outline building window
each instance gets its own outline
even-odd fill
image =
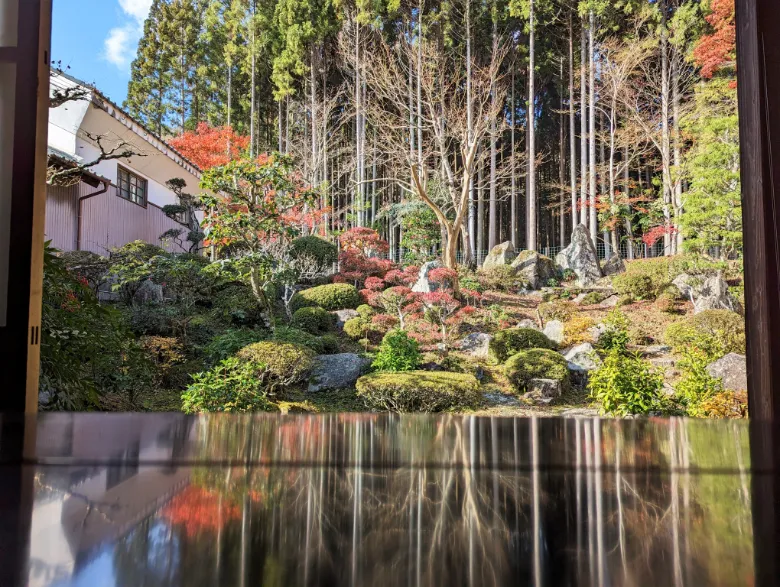
[[[121,167],[118,167],[118,184],[120,197],[128,200],[141,206],[146,206],[147,180],[144,179]]]

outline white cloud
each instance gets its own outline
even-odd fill
[[[152,0],[118,0],[123,16],[132,20],[124,26],[112,28],[109,32],[104,42],[104,58],[122,70],[127,70],[135,55],[137,44],[142,34],[144,21],[148,14]]]

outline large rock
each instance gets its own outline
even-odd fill
[[[358,379],[370,365],[370,360],[364,358],[352,353],[329,355],[320,355],[315,358],[315,363],[309,383],[308,392],[317,392],[329,389],[338,389],[352,387]]]
[[[696,314],[706,310],[723,309],[733,311],[742,314],[742,307],[735,297],[729,291],[727,282],[719,274],[707,278],[701,286],[693,290],[694,313]]]
[[[134,294],[133,299],[134,302],[139,304],[157,302],[162,302],[164,298],[163,291],[163,286],[155,283],[150,280],[145,280]]]
[[[418,280],[412,288],[412,291],[418,293],[429,293],[435,291],[439,288],[437,285],[430,282],[429,278],[429,274],[431,270],[442,267],[442,265],[437,259],[423,264],[419,272]]]
[[[551,320],[545,324],[543,332],[549,339],[559,345],[562,343],[565,337],[564,330],[565,330],[564,325],[560,320]]]
[[[358,317],[359,315],[357,311],[353,309],[344,309],[342,310],[333,311],[330,313],[334,316],[336,325],[339,330],[343,329],[345,323],[349,320]]]
[[[626,271],[626,267],[625,263],[618,253],[613,253],[605,262],[602,268],[602,272],[604,276],[610,276],[625,272]]]
[[[708,365],[705,369],[712,378],[721,379],[724,389],[734,391],[747,391],[747,383],[746,356],[735,353],[729,353],[720,359]]]
[[[516,255],[514,247],[510,241],[506,241],[493,247],[485,259],[482,268],[487,269],[510,264]]]
[[[540,379],[531,379],[528,383],[526,392],[523,396],[524,399],[529,400],[538,405],[547,405],[562,395],[562,386],[561,381],[550,379]]]
[[[512,263],[511,267],[515,270],[515,274],[526,281],[531,289],[536,290],[547,285],[548,281],[557,277],[557,272],[555,265],[551,259],[534,251],[522,251]]]
[[[603,277],[596,249],[585,225],[579,225],[573,230],[571,243],[556,256],[555,263],[563,270],[569,269],[574,272],[577,277],[577,281],[580,286],[589,286],[597,282]]]
[[[527,318],[519,321],[517,325],[518,328],[530,328],[536,330],[541,331],[538,322]]]
[[[691,293],[692,294],[698,284],[698,280],[685,272],[676,277],[672,282],[673,285],[677,287],[683,297],[687,299],[692,299]]]
[[[489,345],[493,337],[491,335],[483,333],[471,333],[459,342],[459,347],[462,352],[474,358],[487,359],[488,357]]]
[[[567,350],[563,353],[564,358],[568,361],[568,366],[570,371],[581,372],[588,372],[597,369],[603,364],[591,343],[582,343]]]

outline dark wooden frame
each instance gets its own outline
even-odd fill
[[[121,165],[117,165],[117,196],[143,208],[147,208],[149,203],[148,190],[149,180],[130,169]],[[144,200],[142,205],[130,198],[125,198],[122,194],[120,175],[123,172],[144,182]]]

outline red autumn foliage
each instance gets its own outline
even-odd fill
[[[247,147],[249,143],[249,137],[238,134],[229,126],[213,127],[204,122],[200,122],[195,131],[188,131],[179,136],[168,140],[169,144],[202,170],[218,166],[225,165],[231,161],[239,159],[242,153]]]
[[[188,537],[200,536],[204,531],[215,531],[219,529],[220,524],[225,525],[228,521],[240,519],[240,512],[237,506],[224,499],[220,501],[219,495],[204,488],[192,484],[174,497],[162,511],[160,516],[166,519],[173,525],[182,525]]]
[[[648,232],[643,235],[642,240],[648,247],[653,245],[667,234],[672,235],[678,232],[674,226],[667,226],[661,225],[651,228]]]
[[[714,31],[710,34],[702,35],[693,51],[693,59],[701,69],[701,75],[705,78],[711,78],[718,69],[734,61],[736,42],[735,15],[735,0],[712,0],[710,4],[710,13],[705,18]]]
[[[341,249],[339,260],[341,271],[340,276],[334,277],[334,281],[352,282],[358,286],[372,277],[382,278],[395,267],[394,262],[380,257],[390,249],[388,243],[382,239],[377,231],[363,227],[356,227],[345,232],[339,238]],[[385,288],[374,281],[373,292]]]

